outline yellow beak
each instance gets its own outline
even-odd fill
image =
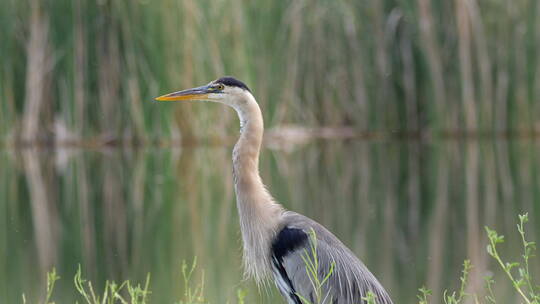
[[[204,100],[208,100],[209,93],[209,86],[203,86],[199,87],[186,90],[176,92],[160,96],[154,99],[157,101],[181,101]]]

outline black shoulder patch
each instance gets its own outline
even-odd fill
[[[277,234],[272,244],[272,255],[280,262],[288,253],[293,251],[303,245],[308,240],[308,236],[303,230],[295,228],[285,227]]]
[[[214,81],[214,83],[220,83],[224,85],[229,86],[238,87],[246,90],[251,92],[247,85],[241,81],[233,77],[229,76],[224,76],[226,77],[222,77]]]

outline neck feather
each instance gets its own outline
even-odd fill
[[[241,135],[233,150],[233,167],[236,196],[244,248],[244,263],[246,275],[254,278],[259,284],[270,274],[270,249],[272,240],[275,235],[283,209],[272,197],[266,189],[259,174],[258,166],[260,149],[263,137],[264,127],[261,111],[256,101],[250,94],[246,94],[246,101],[235,107],[241,121]]]

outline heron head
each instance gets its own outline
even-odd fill
[[[245,99],[245,95],[251,93],[248,87],[242,82],[232,77],[226,76],[213,81],[206,85],[181,91],[175,92],[157,97],[155,101],[207,101],[218,102],[237,108]]]

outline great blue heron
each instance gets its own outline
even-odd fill
[[[304,300],[316,304],[356,304],[365,303],[370,290],[379,304],[392,304],[391,298],[375,277],[353,253],[329,231],[312,219],[291,211],[286,211],[268,192],[260,177],[258,167],[260,149],[263,137],[263,119],[260,108],[248,87],[242,82],[232,77],[222,77],[206,85],[157,97],[157,101],[209,101],[222,103],[235,109],[240,119],[241,135],[233,150],[233,175],[243,243],[243,258],[246,274],[260,284],[273,275],[276,285],[289,304],[304,304]],[[309,258],[317,258],[317,267],[315,273],[306,270],[306,263],[315,262]],[[319,280],[318,284],[315,275]]]

